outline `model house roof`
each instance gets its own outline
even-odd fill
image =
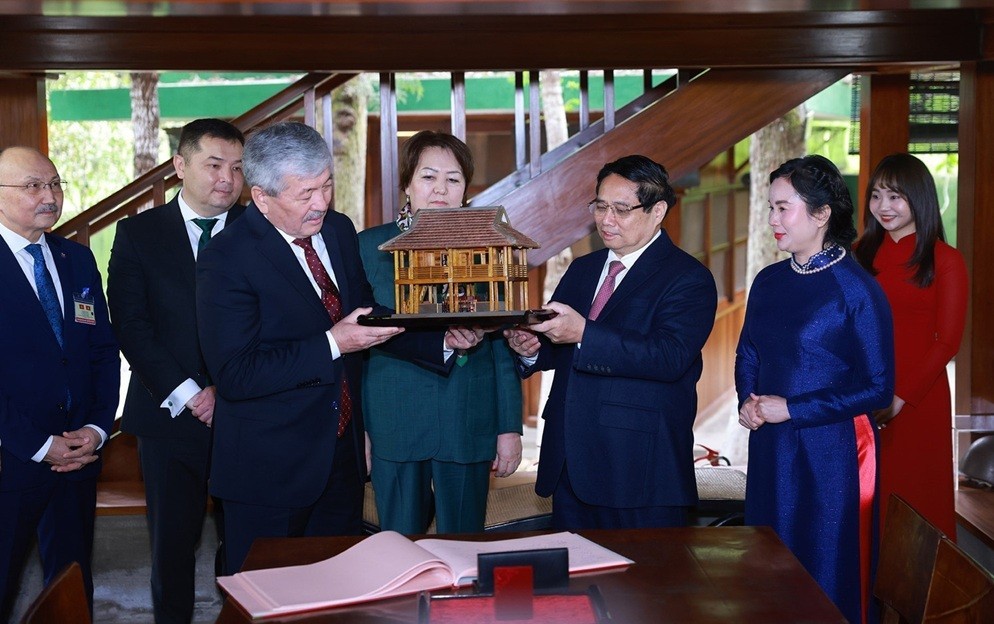
[[[502,206],[485,207],[433,208],[418,210],[409,230],[378,246],[382,251],[494,247],[539,248],[540,244],[511,226],[505,210]]]

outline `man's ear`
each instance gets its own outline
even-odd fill
[[[178,178],[182,180],[184,179],[185,171],[185,159],[179,154],[175,154],[172,160]]]
[[[270,198],[259,186],[252,186],[250,192],[253,201],[262,214],[268,214],[270,208],[268,203]]]
[[[654,218],[658,224],[662,222],[668,212],[669,207],[666,201],[661,200],[653,205],[652,212]]]

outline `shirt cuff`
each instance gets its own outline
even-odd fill
[[[101,441],[97,446],[95,450],[99,450],[105,443],[108,437],[106,433],[103,429],[96,425],[92,424],[87,424],[83,426],[90,428],[96,432],[100,435]]]
[[[163,402],[160,407],[168,410],[171,417],[176,418],[186,407],[187,402],[203,389],[194,381],[188,378],[177,387]]]
[[[538,358],[538,354],[531,356],[518,356],[522,364],[527,367],[530,367],[536,364]]]
[[[329,343],[333,360],[338,358],[342,355],[339,347],[332,334],[330,330],[326,332],[328,339]]]
[[[448,347],[446,344],[444,336],[443,337],[443,363],[447,363],[452,355],[454,354],[455,350]]]
[[[31,459],[37,463],[41,463],[44,459],[47,453],[54,441],[54,436],[50,435],[45,443],[41,448]]]

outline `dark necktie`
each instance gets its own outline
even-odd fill
[[[299,238],[292,241],[304,250],[306,263],[321,292],[321,300],[333,323],[340,321],[343,317],[341,300],[339,291],[318,256],[313,246],[310,238]],[[341,438],[352,417],[352,401],[347,381],[343,374],[337,436]]]
[[[44,257],[42,248],[40,244],[30,244],[25,248],[34,260],[34,276],[39,298],[47,318],[59,344],[63,346],[63,317],[53,279],[48,270]]]
[[[217,223],[218,219],[216,218],[195,218],[191,220],[201,229],[201,235],[198,242],[198,252],[204,249],[211,239],[213,227]]]
[[[608,273],[593,301],[588,316],[589,320],[596,320],[602,310],[611,296],[615,288],[615,281],[617,276],[625,267],[622,262],[617,260],[610,263]]]

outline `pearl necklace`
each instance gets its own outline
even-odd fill
[[[803,265],[799,265],[792,256],[790,262],[790,266],[796,273],[804,275],[816,273],[824,270],[841,261],[847,254],[846,249],[838,245],[833,245],[815,254]]]

